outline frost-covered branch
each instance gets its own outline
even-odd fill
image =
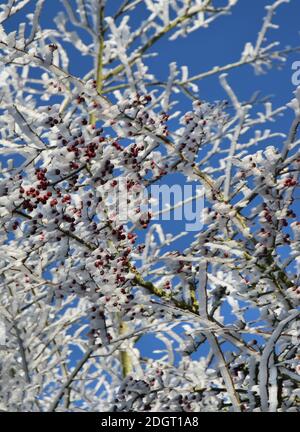
[[[227,14],[234,24],[237,0],[227,0],[222,7],[214,0],[160,0],[134,1],[63,0],[54,18],[55,28],[46,28],[45,19],[51,0],[33,2],[8,0],[0,9],[0,103],[0,313],[6,334],[0,333],[0,408],[4,411],[184,411],[296,411],[299,397],[298,330],[300,283],[300,228],[297,204],[299,188],[299,89],[282,104],[244,86],[242,99],[231,70],[242,74],[241,65],[252,65],[256,72],[270,72],[271,66],[299,48],[281,48],[275,40],[267,41],[277,9],[286,1],[273,1],[259,31],[246,45],[238,61],[190,75],[189,65],[180,65],[180,55],[162,69],[164,46],[212,25],[217,29],[218,18]],[[214,92],[219,88],[229,101],[203,100],[197,86],[199,80],[216,77]]]

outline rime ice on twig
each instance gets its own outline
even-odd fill
[[[164,61],[154,53],[157,41],[167,37],[173,43],[233,11],[237,0],[229,0],[220,8],[214,0],[156,0],[120,2],[108,17],[107,1],[90,0],[63,1],[53,29],[43,28],[43,14],[47,13],[48,1],[38,0],[25,20],[11,32],[6,25],[10,17],[30,6],[27,0],[10,0],[0,9],[0,100],[0,144],[1,162],[0,185],[0,311],[5,335],[0,334],[0,409],[7,411],[214,411],[296,411],[299,378],[297,325],[300,288],[300,225],[295,213],[299,178],[299,90],[282,106],[272,105],[268,98],[249,95],[249,101],[241,101],[234,87],[234,80],[224,74],[243,65],[252,65],[257,72],[265,72],[278,60],[283,60],[294,48],[282,49],[276,41],[265,42],[269,29],[274,28],[274,13],[284,0],[276,1],[269,7],[255,43],[246,42],[240,58],[235,62],[192,75],[187,67],[171,62],[165,80],[154,73],[153,62]],[[206,192],[201,227],[193,231],[182,227],[178,218],[169,222],[165,219],[171,211],[177,214],[199,198],[197,192],[178,196],[186,183],[194,183]],[[199,100],[198,82],[218,74],[228,101]],[[154,186],[165,186],[170,202],[157,209],[157,197],[145,194]],[[287,112],[295,114],[289,130],[279,130],[276,120]],[[145,335],[152,335],[149,355],[139,346]],[[139,8],[144,8],[144,21],[137,20]],[[182,110],[182,97],[187,97],[189,108]],[[175,178],[180,178],[180,184],[166,187]],[[76,62],[82,62],[82,77]]]

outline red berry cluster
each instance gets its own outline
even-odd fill
[[[297,180],[291,177],[290,177],[286,179],[285,179],[284,183],[284,187],[292,187],[296,185],[297,185]]]

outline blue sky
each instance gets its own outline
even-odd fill
[[[265,12],[264,7],[273,2],[269,0],[239,0],[231,15],[219,18],[208,28],[200,29],[192,33],[185,38],[180,38],[173,42],[168,41],[167,37],[160,40],[152,51],[156,51],[160,53],[153,62],[152,68],[162,79],[167,77],[169,63],[175,60],[181,65],[189,65],[191,75],[207,70],[216,65],[221,65],[237,60],[247,41],[254,42]],[[293,86],[291,82],[291,66],[293,61],[300,59],[299,52],[290,56],[286,64],[281,71],[272,70],[267,75],[254,78],[252,68],[247,66],[230,72],[231,79],[237,92],[246,99],[252,91],[259,89],[263,90],[265,94],[276,93],[276,100],[283,102],[287,99],[293,90]],[[299,21],[300,5],[298,0],[291,0],[289,4],[283,4],[278,10],[274,23],[281,25],[279,30],[270,29],[268,33],[270,40],[280,40],[283,46],[292,45],[290,46],[300,45]],[[55,27],[53,19],[58,10],[62,9],[61,2],[57,0],[46,0],[46,4],[42,13],[42,22],[45,27]],[[205,99],[213,100],[221,97],[220,89],[215,78],[209,78],[202,82],[199,95]],[[7,21],[6,28],[12,30],[16,30],[16,23],[24,19],[25,13],[32,11],[32,6],[35,2],[31,1],[29,5],[11,19]],[[77,62],[74,54],[74,68],[80,76],[86,68],[83,62]],[[139,7],[138,14],[130,21],[134,27],[136,22],[144,16],[143,7]],[[121,0],[108,0],[108,10],[121,3]],[[223,0],[218,3],[224,4]]]
[[[158,52],[158,56],[151,61],[153,70],[159,79],[165,80],[168,75],[169,63],[176,60],[179,66],[188,65],[191,75],[206,71],[217,65],[221,66],[238,60],[246,42],[254,43],[265,12],[264,7],[273,2],[269,0],[239,0],[238,4],[234,7],[232,15],[219,18],[207,29],[200,29],[191,34],[186,38],[181,38],[171,43],[166,37],[159,41],[152,51]],[[291,81],[292,73],[292,63],[296,60],[300,61],[300,52],[290,55],[280,70],[274,68],[265,75],[256,76],[252,67],[246,66],[229,72],[228,80],[241,100],[248,100],[256,90],[260,90],[262,96],[271,95],[274,106],[279,106],[288,102],[292,97],[292,93],[295,89]],[[300,0],[291,0],[290,4],[282,5],[278,10],[274,23],[281,25],[279,30],[270,29],[268,35],[269,41],[280,40],[283,48],[287,46],[300,46],[299,22],[300,12]],[[199,85],[200,93],[200,98],[211,102],[222,99],[227,97],[219,84],[218,77],[214,76],[201,81]],[[46,27],[54,27],[53,17],[61,7],[59,0],[47,0],[42,16],[42,21]],[[73,51],[71,56],[72,72],[80,77],[87,70],[84,62],[88,57],[79,58],[78,54]],[[287,132],[294,113],[290,112],[272,126],[274,130]],[[24,11],[7,22],[6,28],[13,31],[16,27],[16,23],[24,19]],[[190,101],[186,99],[182,102],[181,110],[190,109]],[[116,3],[120,1],[109,0],[109,8]],[[24,10],[28,12],[32,10],[32,3]],[[140,18],[144,15],[141,7],[138,12]],[[143,343],[144,350],[152,344]],[[299,213],[299,200],[295,205]],[[173,231],[170,224],[167,228]]]
[[[257,33],[262,23],[262,19],[265,13],[265,6],[273,2],[270,0],[239,0],[231,15],[220,17],[207,28],[200,29],[190,34],[185,38],[179,38],[171,43],[166,36],[160,40],[150,52],[157,52],[158,56],[148,62],[158,79],[164,80],[168,77],[169,63],[176,61],[179,66],[187,65],[191,75],[206,71],[217,65],[221,66],[238,60],[246,42],[255,42]],[[264,75],[255,76],[252,66],[244,66],[229,72],[229,81],[239,97],[243,100],[248,100],[256,90],[260,90],[262,95],[273,95],[274,105],[285,103],[290,100],[295,89],[291,81],[292,73],[292,63],[296,60],[300,61],[300,53],[293,53],[288,58],[286,63],[280,69],[274,68]],[[300,29],[299,24],[300,4],[298,0],[291,0],[289,4],[283,4],[278,10],[274,22],[280,25],[280,30],[269,29],[268,41],[280,40],[281,47],[292,46],[300,46]],[[218,75],[204,79],[199,84],[199,95],[201,99],[211,101],[223,99],[226,95],[218,82]],[[53,19],[62,6],[59,0],[47,0],[42,15],[42,23],[44,27],[55,28]],[[79,57],[78,51],[70,50],[71,69],[74,74],[81,76],[86,72],[91,64],[90,57]],[[10,31],[15,30],[19,22],[24,20],[26,13],[31,12],[34,1],[31,1],[28,6],[5,23],[5,28]],[[130,22],[134,28],[137,22],[145,16],[144,5],[137,9],[137,14],[131,17]],[[108,0],[107,10],[114,10],[117,5],[121,4],[121,0]],[[289,118],[284,118],[283,129],[288,129],[292,113]],[[190,102],[185,99],[185,103],[179,109],[190,109]],[[222,5],[224,1],[217,2]]]

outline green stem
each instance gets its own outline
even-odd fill
[[[198,13],[205,10],[211,1],[212,0],[208,0],[199,8],[195,8],[191,11],[187,11],[186,14],[176,18],[167,25],[159,32],[147,41],[147,42],[144,46],[140,48],[134,56],[129,63],[129,66],[133,64],[149,49],[160,39],[166,34],[178,26]],[[107,73],[104,77],[105,80],[115,76],[124,70],[125,66],[121,64],[114,69]]]
[[[100,7],[99,30],[99,47],[97,56],[96,79],[96,88],[99,95],[102,93],[104,79],[103,74],[103,55],[105,46],[104,37],[104,7],[101,3]],[[120,354],[120,358],[122,369],[122,374],[124,378],[132,371],[132,364],[131,359],[129,353],[125,350],[121,350]],[[118,317],[119,325],[119,334],[122,335],[126,334],[128,330],[128,325],[125,323]],[[95,113],[92,113],[90,117],[90,124],[96,124],[96,118]]]
[[[105,46],[104,37],[104,7],[101,3],[100,7],[99,28],[98,36],[98,40],[99,46],[97,55],[96,78],[96,88],[99,95],[101,94],[103,86],[103,55]],[[95,125],[96,121],[96,117],[94,112],[90,116],[90,123]]]
[[[132,363],[131,358],[127,350],[121,350],[120,353],[120,359],[122,367],[122,372],[123,378],[124,378],[129,375],[132,371]],[[128,332],[128,324],[125,322],[120,321],[119,330],[120,337]]]

